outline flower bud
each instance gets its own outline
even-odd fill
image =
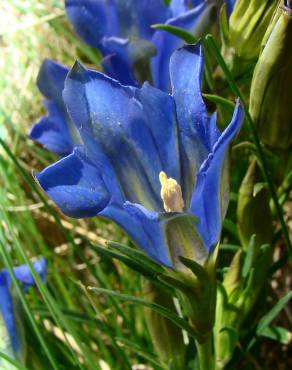
[[[291,108],[292,98],[292,75],[291,71],[292,67],[292,5],[291,1],[285,0],[284,5],[279,7],[267,35],[265,35],[265,44],[255,69],[252,81],[250,100],[250,113],[257,127],[262,142],[273,149],[279,149],[286,150],[292,145],[292,112]]]
[[[263,38],[277,4],[276,0],[272,1],[268,0],[252,0],[248,1],[244,0],[237,0],[233,10],[229,19],[229,30],[225,36],[226,48],[224,49],[229,66],[233,71],[234,75],[238,75],[250,69],[249,67],[255,63],[259,55],[262,41]]]
[[[185,346],[181,329],[173,323],[171,321],[150,309],[145,309],[145,315],[147,324],[154,346],[162,362],[167,365],[178,370],[185,368],[184,360],[185,354]],[[149,281],[143,278],[143,288],[145,297],[152,302],[167,307],[170,311],[175,311],[175,306],[172,297],[164,292]]]
[[[241,243],[246,250],[252,235],[256,235],[256,243],[259,247],[264,244],[270,244],[272,239],[272,218],[271,211],[269,207],[269,195],[268,190],[264,187],[260,188],[259,191],[255,191],[256,184],[260,184],[262,180],[260,175],[260,171],[255,160],[250,163],[250,165],[239,190],[239,195],[237,211],[238,227]]]
[[[229,21],[230,39],[231,45],[234,49],[237,56],[244,59],[256,59],[260,52],[261,42],[274,12],[277,1],[263,0],[253,0],[249,1],[243,0],[237,0]]]

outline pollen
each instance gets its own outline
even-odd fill
[[[161,171],[159,175],[159,179],[161,184],[161,190],[160,194],[163,201],[164,208],[166,212],[181,212],[183,211],[184,203],[182,196],[181,186],[178,184],[176,180],[172,178],[168,178],[165,172]]]

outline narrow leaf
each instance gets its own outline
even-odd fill
[[[122,301],[126,301],[146,307],[160,314],[168,319],[182,329],[185,330],[193,337],[195,336],[194,330],[192,328],[186,321],[166,308],[162,306],[143,299],[141,298],[119,293],[112,290],[105,289],[96,287],[88,287],[89,290],[94,292],[103,294],[114,297]]]
[[[282,327],[276,326],[266,326],[260,333],[256,333],[260,336],[266,337],[281,343],[282,344],[287,344],[290,342],[291,338],[291,332],[286,329]]]
[[[210,101],[227,110],[232,114],[234,110],[235,106],[235,103],[234,103],[229,100],[217,95],[209,94],[203,94],[203,97]]]
[[[247,250],[247,254],[246,254],[242,271],[242,275],[245,279],[248,275],[253,264],[255,258],[256,250],[256,236],[254,233],[250,239]]]
[[[163,30],[171,34],[180,38],[189,44],[193,44],[197,42],[199,40],[193,36],[193,35],[181,28],[164,24],[156,24],[151,26],[153,28]]]
[[[260,335],[262,332],[272,321],[279,313],[285,306],[288,303],[292,296],[292,291],[288,293],[278,301],[274,307],[266,314],[265,314],[259,322],[257,328],[256,332]]]

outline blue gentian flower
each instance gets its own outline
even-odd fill
[[[44,104],[48,112],[48,116],[42,117],[33,127],[29,135],[34,140],[38,142],[51,151],[62,156],[66,155],[71,153],[75,145],[82,143],[78,132],[70,118],[63,103],[62,92],[64,88],[64,82],[69,70],[68,68],[51,60],[46,59],[43,63],[39,72],[37,80],[37,85],[40,91],[46,99]]]
[[[154,84],[160,89],[169,90],[169,80],[168,67],[171,54],[182,42],[179,38],[164,31],[154,30],[150,26],[155,23],[165,23],[192,31],[197,27],[210,8],[204,0],[197,1],[196,8],[189,10],[185,0],[172,0],[170,7],[165,6],[162,0],[143,0],[138,2],[134,0],[129,1],[121,0],[67,0],[66,5],[67,14],[77,32],[85,42],[101,51],[104,56],[102,63],[105,73],[124,84],[136,86],[138,83],[134,75],[134,69],[140,65],[140,69],[147,70],[151,67]],[[37,80],[37,86],[46,99],[44,103],[48,113],[47,117],[42,117],[33,127],[28,136],[49,150],[61,156],[69,155],[75,146],[81,143],[80,137],[68,114],[63,102],[62,93],[66,76],[69,70],[67,67],[47,59],[42,64]],[[149,58],[155,54],[149,66]]]
[[[19,300],[14,293],[11,278],[8,270],[1,270],[0,273],[0,351],[8,355],[13,358],[23,359],[24,353],[24,348],[22,326],[19,315]],[[29,287],[35,285],[35,282],[28,266],[26,265],[21,265],[13,269],[16,278],[23,286],[24,291]],[[47,268],[46,260],[42,258],[33,263],[33,267],[37,273],[38,273],[42,280],[45,280]],[[2,363],[0,359],[0,366]]]
[[[162,0],[65,0],[67,15],[77,34],[89,45],[100,50],[104,58],[102,62],[104,73],[124,84],[134,86],[138,84],[135,72],[147,69],[148,60],[157,53],[151,65],[154,84],[161,89],[167,90],[169,86],[168,75],[167,71],[170,57],[172,52],[183,43],[178,37],[172,36],[164,31],[154,30],[150,25],[164,23],[183,28],[192,32],[209,7],[206,1],[200,0],[195,8],[190,10],[185,0],[172,0],[167,7]]]
[[[147,82],[140,88],[125,86],[101,73],[86,69],[77,62],[67,76],[63,95],[64,101],[70,115],[80,133],[84,145],[76,147],[73,153],[48,167],[36,176],[39,183],[64,214],[77,218],[103,216],[116,222],[127,232],[136,244],[155,260],[168,267],[181,268],[178,256],[182,255],[202,263],[212,251],[219,240],[222,222],[228,204],[228,184],[227,153],[229,144],[240,128],[243,118],[242,106],[237,103],[232,120],[222,133],[216,128],[216,113],[209,117],[201,92],[203,68],[203,58],[201,45],[188,45],[174,52],[170,60],[171,95],[151,86]]]

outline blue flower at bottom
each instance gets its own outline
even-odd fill
[[[14,293],[11,278],[8,270],[0,270],[0,337],[1,335],[0,344],[0,351],[1,351],[7,354],[11,357],[22,358],[24,349],[24,346],[22,334],[22,326],[19,315],[20,304],[19,299]],[[23,289],[25,290],[29,287],[35,285],[35,282],[28,266],[26,265],[22,265],[12,269],[17,280],[23,285]],[[45,280],[47,268],[47,264],[45,259],[39,259],[32,264],[34,269],[39,275],[43,281]],[[1,366],[1,359],[0,364]]]
[[[216,113],[209,117],[201,92],[203,68],[202,47],[198,44],[186,46],[174,52],[170,60],[171,95],[155,88],[146,83],[140,88],[124,86],[103,74],[87,69],[76,63],[67,77],[63,94],[64,101],[70,115],[80,133],[84,145],[75,148],[73,153],[48,167],[36,176],[39,183],[64,214],[77,218],[100,216],[108,218],[119,224],[148,255],[163,265],[180,269],[179,255],[184,256],[203,263],[220,238],[222,220],[226,211],[228,200],[228,165],[227,154],[230,141],[235,137],[243,120],[243,110],[238,102],[232,120],[222,133],[216,128]]]

